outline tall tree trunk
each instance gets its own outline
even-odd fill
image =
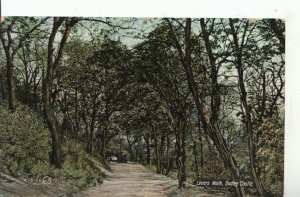
[[[146,153],[147,151],[146,158],[146,164],[148,164],[148,166],[151,162],[151,154],[150,141],[150,137],[149,133],[145,133],[147,134],[144,134],[144,139],[146,143]]]
[[[183,188],[185,187],[186,177],[186,166],[185,139],[185,123],[183,118],[181,114],[178,114],[176,120],[176,126],[175,130],[176,144],[177,160],[178,174],[178,188]]]
[[[52,110],[50,102],[50,81],[48,73],[44,79],[42,91],[42,96],[44,107],[45,114],[49,129],[51,133],[52,145],[52,151],[50,154],[50,163],[54,165],[56,166],[54,167],[60,168],[62,165],[63,160],[62,157],[62,152],[61,135],[61,131],[59,125],[59,124],[53,110]],[[49,71],[47,72],[52,72],[48,69]]]
[[[36,77],[33,81],[34,85],[33,83],[33,101],[32,105],[36,111],[38,108],[39,97],[38,94],[38,84],[36,84]]]
[[[96,119],[96,100],[97,96],[95,95],[94,94],[93,102],[91,121],[89,137],[88,146],[88,152],[92,155],[93,155],[94,139],[94,134]],[[103,142],[104,144],[104,141]]]
[[[197,147],[195,143],[195,141],[193,141],[193,152],[194,158],[195,168],[196,176],[199,177],[200,177],[199,170],[199,163],[198,165],[199,161],[198,163],[197,151]]]
[[[83,121],[85,126],[85,133],[88,137],[89,130],[90,132],[89,128],[89,124],[86,117],[83,117]],[[86,139],[83,139],[84,142]],[[88,144],[88,140],[87,138],[87,142]],[[88,148],[87,146],[87,150],[88,152]]]
[[[248,137],[249,155],[250,161],[250,167],[254,183],[259,194],[263,196],[264,196],[265,192],[265,191],[262,184],[257,172],[256,162],[256,158],[255,141],[253,138],[253,133],[251,115],[250,106],[248,105],[247,98],[247,94],[244,82],[244,68],[242,62],[242,46],[244,45],[243,41],[239,46],[238,39],[237,34],[239,34],[235,31],[233,19],[229,19],[230,21],[231,32],[233,37],[234,44],[236,57],[236,63],[238,74],[238,80],[240,92],[241,96],[240,97],[242,105],[244,109],[245,119],[245,124],[246,130]],[[247,25],[246,23],[245,32],[247,29]],[[242,40],[244,41],[244,37]]]
[[[151,124],[152,131],[154,138],[154,149],[156,160],[156,172],[158,175],[161,171],[160,155],[158,145],[159,147],[157,132],[156,127],[152,122]]]
[[[100,155],[103,159],[107,158],[105,157],[106,151],[106,143],[107,145],[106,140],[105,134],[102,136],[101,143]]]
[[[47,63],[46,76],[44,76],[42,88],[42,97],[44,108],[45,117],[48,124],[49,129],[51,133],[52,147],[52,151],[50,155],[50,163],[54,165],[59,169],[62,165],[63,161],[62,154],[62,147],[61,132],[58,121],[52,108],[51,103],[50,95],[52,91],[51,90],[51,86],[55,72],[56,68],[60,62],[62,57],[65,44],[70,33],[71,29],[78,21],[76,18],[72,18],[68,23],[65,18],[54,18],[52,30],[49,37],[48,46],[48,52]],[[54,59],[54,41],[57,33],[59,29],[62,25],[65,20],[66,26],[62,38],[59,44],[58,52],[56,57]]]
[[[198,115],[197,118],[198,129],[198,133],[200,145],[200,164],[201,168],[202,168],[204,164],[204,160],[203,147],[203,142],[202,138],[201,125],[200,115]]]
[[[16,19],[13,20],[13,21],[6,31],[4,30],[3,25],[4,24],[0,24],[0,28],[1,32],[0,33],[0,37],[5,54],[6,58],[6,80],[7,90],[8,98],[7,96],[8,102],[8,109],[11,113],[15,112],[16,104],[15,89],[15,85],[13,75],[13,70],[14,66],[13,62],[14,56],[14,52],[12,52],[12,43],[13,41],[11,37],[11,33],[10,32],[12,27],[15,23]],[[6,32],[8,41],[5,40],[4,35],[5,31]]]
[[[127,141],[129,148],[128,146],[128,151],[130,155],[130,161],[133,161],[134,160],[133,147],[134,142],[130,142],[130,138],[129,135],[131,134],[127,133],[126,137]]]
[[[194,158],[195,170],[197,178],[200,176],[199,171],[199,167],[198,156],[197,156],[198,154],[196,141],[193,136],[192,134],[192,130],[190,130],[190,136],[193,143],[192,145],[193,147],[193,152]]]
[[[200,115],[203,129],[209,136],[212,140],[216,146],[218,151],[221,155],[224,162],[225,167],[232,177],[233,181],[240,182],[240,175],[238,167],[236,162],[229,149],[227,144],[226,144],[225,140],[220,131],[217,124],[214,125],[208,124],[205,113],[203,104],[200,100],[201,95],[198,92],[198,91],[193,74],[191,64],[191,18],[186,19],[185,36],[185,43],[186,45],[185,54],[184,54],[177,38],[176,33],[171,22],[167,19],[168,24],[172,30],[175,43],[177,49],[179,54],[182,65],[184,67],[188,82],[189,88],[192,94],[197,110]],[[245,196],[245,192],[243,188],[238,184],[236,188],[237,195],[241,197]],[[213,120],[216,118],[210,118]]]
[[[167,139],[166,152],[166,170],[165,175],[168,175],[170,170],[170,165],[171,167],[170,162],[171,164],[170,159],[170,154],[169,149],[170,151],[170,145],[171,141],[169,135],[167,135]]]
[[[0,100],[3,101],[6,99],[5,86],[4,77],[2,73],[2,71],[0,68],[0,88],[1,94],[0,92],[1,98]]]
[[[94,138],[93,135],[94,137],[95,123],[95,118],[92,118],[91,124],[90,127],[89,137],[88,144],[88,153],[92,155],[93,155]]]
[[[215,62],[215,58],[212,52],[212,50],[205,24],[204,19],[200,19],[200,23],[205,43],[206,51],[208,55],[211,68],[212,91],[211,94],[211,114],[210,119],[211,123],[210,127],[202,114],[202,123],[204,127],[210,134],[211,138],[215,144],[223,159],[225,168],[229,171],[234,181],[240,182],[240,176],[238,167],[235,159],[232,155],[230,149],[220,131],[218,124],[219,114],[219,110],[221,102],[220,97],[220,90],[218,82],[218,73]],[[242,188],[239,183],[236,189],[238,196],[244,196],[246,191]],[[187,63],[187,67],[190,67],[189,71],[192,73],[191,67]],[[203,112],[203,108],[200,106],[197,107]],[[190,42],[189,38],[186,39]],[[189,26],[190,28],[190,21]]]
[[[164,166],[163,168],[163,164],[162,166],[163,162],[162,160],[164,155],[164,151],[165,137],[165,133],[164,133],[162,134],[161,135],[160,145],[159,152],[159,156],[160,170],[160,174],[164,173],[163,172]]]
[[[7,79],[7,83],[8,99],[8,108],[11,113],[15,112],[16,108],[16,103],[15,88],[15,84],[13,76],[13,65],[12,60],[8,59],[7,60],[7,71],[6,75]]]
[[[31,96],[30,92],[31,94],[30,80],[28,68],[28,64],[26,60],[27,56],[26,58],[25,50],[26,49],[22,48],[22,55],[23,56],[19,55],[22,62],[23,62],[25,75],[24,85],[25,95],[26,99],[25,97],[24,102],[25,103],[29,106],[31,106],[32,103],[30,102],[31,100]]]
[[[51,133],[52,145],[52,151],[50,155],[50,163],[54,165],[58,168],[60,168],[62,164],[62,149],[61,138],[60,134],[61,134],[60,128],[56,117],[50,103],[51,86],[55,69],[53,61],[53,43],[57,32],[60,26],[61,26],[63,22],[62,18],[56,21],[55,20],[54,18],[53,28],[49,38],[48,47],[48,57],[46,75],[44,78],[43,82],[42,91],[42,97],[44,108],[45,115],[48,126]]]

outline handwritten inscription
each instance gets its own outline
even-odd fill
[[[51,177],[47,176],[40,178],[27,178],[23,179],[23,181],[28,182],[35,183],[50,184],[52,183],[52,181]]]

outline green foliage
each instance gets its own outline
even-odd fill
[[[200,177],[205,180],[223,180],[227,178],[226,175],[227,175],[223,165],[222,161],[220,157],[214,148],[215,147],[212,147],[208,148],[204,148],[203,155],[204,153],[204,158],[205,158],[203,167],[201,168],[200,169]]]
[[[63,148],[65,155],[65,161],[63,165],[62,169],[57,169],[53,173],[54,178],[55,176],[66,179],[74,180],[77,185],[81,188],[84,188],[91,184],[96,185],[94,184],[102,183],[102,179],[104,175],[102,171],[104,170],[104,166],[100,162],[93,158],[88,155],[84,150],[84,146],[78,143],[72,139],[67,139],[65,144]]]
[[[262,179],[264,182],[266,188],[270,194],[274,195],[283,193],[283,189],[284,161],[283,163],[284,155],[284,130],[283,121],[276,119],[269,118],[265,119],[259,130],[261,132],[261,136],[259,139],[259,148],[257,154],[259,161],[261,172]]]
[[[2,161],[0,167],[1,170],[14,176],[24,176],[37,175],[35,173],[39,167],[47,164],[48,158],[48,154],[50,151],[50,136],[48,130],[44,128],[42,121],[31,110],[24,106],[20,106],[15,113],[9,113],[5,108],[5,106],[0,106],[0,134],[1,132],[0,139],[1,149],[0,160]]]
[[[1,160],[0,171],[4,172],[16,177],[23,178],[41,178],[45,176],[48,176],[69,181],[80,189],[82,189],[90,185],[102,183],[104,167],[99,161],[91,157],[84,151],[84,147],[71,138],[65,138],[65,142],[63,146],[64,156],[64,163],[61,169],[57,169],[49,165],[50,139],[50,132],[45,128],[42,121],[36,114],[26,107],[20,105],[15,113],[10,113],[7,111],[5,106],[0,105],[0,142],[1,146],[0,159]]]

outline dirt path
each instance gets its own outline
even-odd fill
[[[156,174],[150,171],[143,166],[139,164],[127,163],[128,164],[112,163],[111,167],[113,171],[109,176],[109,178],[105,180],[103,184],[89,189],[81,192],[75,195],[77,197],[137,197],[147,197],[178,196],[200,196],[205,197],[220,196],[224,196],[224,194],[220,193],[209,194],[209,193],[194,187],[182,190],[177,190],[177,181],[169,178],[163,175]]]

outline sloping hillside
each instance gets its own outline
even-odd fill
[[[15,113],[9,113],[5,108],[6,106],[0,105],[0,157],[0,194],[5,194],[10,196],[15,195],[23,195],[27,196],[38,195],[50,195],[69,194],[97,184],[101,184],[106,171],[101,162],[87,154],[81,144],[70,138],[66,139],[63,144],[64,154],[64,163],[61,169],[55,168],[49,164],[50,140],[50,134],[48,130],[44,125],[42,119],[38,117],[36,113],[24,106],[20,106]]]

